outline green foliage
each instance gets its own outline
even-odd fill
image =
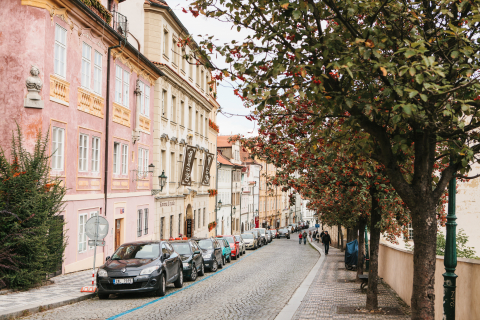
[[[0,153],[0,218],[2,222],[0,226],[0,242],[3,250],[0,250],[0,278],[11,288],[19,288],[26,289],[36,285],[45,279],[46,275],[55,271],[61,264],[66,243],[63,234],[64,221],[57,215],[63,208],[62,198],[65,194],[65,188],[60,184],[60,180],[51,179],[50,174],[49,158],[47,154],[48,146],[48,136],[44,138],[39,133],[32,153],[28,152],[24,147],[21,132],[18,127],[17,134],[12,137],[12,146],[10,152],[10,161],[2,149]]]
[[[111,15],[109,11],[103,6],[99,0],[80,0],[86,5],[92,8],[94,8],[99,12],[102,17],[107,23],[108,24],[110,24],[111,20]]]
[[[475,250],[471,247],[467,247],[468,237],[463,229],[459,229],[456,235],[456,245],[457,257],[463,258],[476,259],[480,259],[476,254]],[[443,256],[445,255],[446,239],[445,235],[440,231],[437,234],[437,241],[436,254]]]

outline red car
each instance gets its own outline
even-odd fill
[[[240,242],[236,241],[235,237],[232,235],[220,235],[216,237],[221,237],[226,239],[230,246],[231,250],[231,257],[234,261],[235,260],[240,257]]]

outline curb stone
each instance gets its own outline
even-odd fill
[[[51,303],[44,305],[40,305],[28,308],[23,308],[19,310],[0,315],[0,320],[6,320],[17,319],[35,313],[42,312],[48,310],[53,309],[70,304],[78,302],[96,297],[96,293],[89,293],[91,294],[86,294],[82,296],[66,300]]]

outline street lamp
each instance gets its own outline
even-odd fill
[[[158,175],[159,181],[159,183],[160,189],[152,189],[151,194],[151,195],[155,195],[163,191],[163,189],[166,183],[167,177],[164,172],[163,170],[162,173],[159,177]],[[154,168],[153,164],[152,163],[149,167],[149,169],[151,165]]]
[[[217,212],[221,209],[222,205],[222,201],[220,199],[215,207],[215,220],[216,218],[215,222],[216,224],[217,216]],[[217,228],[215,225],[215,235],[217,235]]]

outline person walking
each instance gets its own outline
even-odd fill
[[[316,241],[318,244],[320,239],[320,235],[317,231],[316,233]]]
[[[302,240],[302,233],[299,233],[299,237],[298,235],[299,239],[299,244],[301,244]]]
[[[309,230],[309,234],[308,234],[310,238],[310,241],[312,241],[312,232],[313,231]]]
[[[303,233],[304,245],[306,245],[307,240],[307,236],[308,236],[306,232],[307,231],[303,231]]]
[[[331,239],[328,233],[328,231],[326,231],[325,230],[324,235],[322,238],[322,243],[324,244],[325,254],[327,255],[329,250],[329,246],[331,243]]]

